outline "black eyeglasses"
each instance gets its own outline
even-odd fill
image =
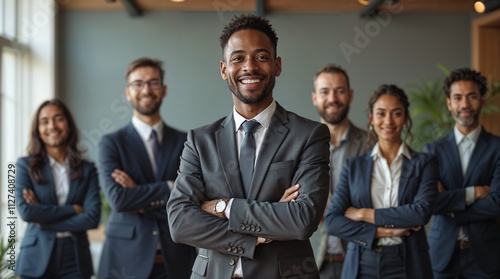
[[[162,82],[161,79],[152,79],[147,81],[137,80],[130,83],[127,85],[129,86],[136,91],[139,91],[143,89],[146,84],[152,89],[158,89],[162,86]]]

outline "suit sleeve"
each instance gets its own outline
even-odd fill
[[[295,202],[283,203],[241,199],[234,199],[231,209],[231,215],[229,221],[229,230],[241,233],[248,233],[247,229],[242,228],[241,224],[257,224],[262,229],[254,235],[277,240],[306,240],[314,233],[324,213],[329,191],[329,147],[330,135],[328,129],[325,125],[318,125],[310,133],[302,149],[298,158],[298,166],[292,180],[292,185],[300,184],[299,195]],[[263,185],[262,188],[275,187],[275,185]]]
[[[489,195],[482,199],[476,201],[469,206],[467,208],[465,211],[455,212],[454,217],[458,224],[463,224],[471,222],[483,221],[492,219],[499,218],[500,214],[500,160],[496,160],[496,162],[492,162],[494,165],[493,171],[493,175],[490,184],[490,191]]]
[[[80,184],[87,185],[87,190],[85,194],[84,201],[82,205],[84,210],[81,214],[78,214],[67,219],[47,225],[42,225],[41,228],[46,230],[63,231],[72,231],[70,232],[84,231],[98,227],[101,211],[101,202],[99,192],[99,187],[96,168],[92,165],[87,175],[83,179],[85,180]]]
[[[76,215],[75,209],[70,205],[61,206],[54,204],[54,205],[39,203],[30,205],[26,203],[23,197],[22,190],[27,189],[34,190],[34,183],[31,179],[28,168],[28,159],[19,159],[17,163],[16,186],[16,202],[18,211],[22,219],[26,222],[44,224],[48,224],[64,220]],[[47,183],[41,187],[54,187],[54,185],[50,185]],[[37,197],[40,201],[41,197]]]
[[[104,136],[99,145],[100,154],[99,161],[99,169],[101,182],[101,186],[113,210],[120,212],[131,212],[143,209],[146,211],[158,208],[165,209],[165,204],[169,197],[169,188],[165,181],[139,185],[129,188],[125,188],[115,182],[110,174],[116,169],[125,170],[119,151],[113,138],[109,136]],[[148,212],[148,216],[155,216],[155,213]]]
[[[449,214],[454,212],[463,211],[466,209],[465,187],[461,189],[447,190],[443,192],[438,192],[433,210],[433,214]],[[436,143],[431,143],[424,146],[424,152],[434,155],[436,155]],[[449,188],[446,184],[444,188]],[[437,162],[438,166],[441,162]],[[438,180],[439,182],[439,175]]]
[[[419,170],[418,177],[410,178],[411,179],[419,179],[418,189],[416,195],[410,203],[400,205],[396,207],[379,209],[375,209],[375,225],[378,227],[402,228],[420,226],[426,225],[432,215],[432,210],[437,192],[438,170],[437,162],[434,156],[428,155],[423,157],[422,164],[418,166]]]
[[[354,243],[363,247],[373,247],[377,230],[377,226],[366,222],[360,222],[354,221],[344,216],[345,211],[352,206],[350,191],[357,186],[351,183],[351,177],[357,174],[351,173],[351,170],[356,170],[352,166],[349,160],[348,160],[343,169],[338,183],[331,202],[330,203],[325,217],[324,226],[327,233],[337,236],[343,239]]]

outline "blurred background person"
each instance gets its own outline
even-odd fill
[[[15,272],[23,279],[38,278],[71,279],[90,278],[93,273],[87,230],[98,227],[101,211],[101,204],[97,172],[94,164],[83,159],[82,153],[78,147],[79,140],[77,127],[70,112],[64,103],[56,98],[42,103],[37,110],[32,121],[31,136],[28,148],[28,156],[17,160],[16,198],[17,208],[22,219],[29,223],[20,247],[20,252]]]

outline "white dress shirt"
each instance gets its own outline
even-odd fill
[[[154,128],[155,132],[156,130],[158,143],[161,145],[162,141],[163,131],[164,126],[161,119],[156,123],[152,126],[146,123],[134,116],[132,118],[132,124],[138,133],[143,142],[145,147],[154,173],[156,173],[157,169],[156,163],[152,148],[152,144],[151,133]]]
[[[67,157],[63,164],[61,164],[52,157],[48,156],[52,174],[53,175],[55,191],[58,203],[59,206],[63,206],[67,204],[66,203],[69,191],[70,185],[70,168],[69,163]],[[71,236],[71,232],[65,231],[67,232],[57,232],[56,235],[59,238]]]
[[[403,160],[403,156],[409,159],[412,159],[408,149],[404,141],[399,148],[397,155],[389,167],[387,160],[383,156],[380,150],[378,142],[373,149],[371,155],[374,161],[371,182],[371,196],[374,209],[397,207],[398,205],[398,194]],[[381,246],[386,246],[397,245],[402,243],[401,237],[385,237],[379,239],[377,244]]]
[[[244,121],[249,120],[256,120],[261,124],[254,133],[255,145],[256,145],[255,164],[258,160],[260,151],[265,134],[269,128],[272,117],[276,109],[276,102],[273,100],[271,104],[264,110],[252,119],[247,119],[242,116],[238,113],[233,106],[233,116],[235,124],[235,130],[237,142],[238,157],[239,157],[240,149],[244,136],[244,132],[241,126]],[[243,272],[241,262],[241,257],[239,257],[234,272],[233,276],[243,276]],[[230,214],[230,210],[232,203],[233,199],[231,198],[226,208],[225,213],[229,220]]]
[[[463,135],[455,125],[454,130],[454,134],[456,141],[457,146],[459,153],[462,170],[464,177],[473,151],[475,147],[477,141],[482,129],[480,124],[478,127],[472,131],[467,135]],[[472,186],[467,186],[465,189],[465,199],[466,205],[470,205],[475,201],[474,194],[474,185]],[[467,241],[468,238],[464,231],[462,227],[460,227],[457,239]]]

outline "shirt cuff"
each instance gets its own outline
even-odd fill
[[[465,199],[466,205],[470,205],[470,204],[474,203],[475,199],[474,198],[474,186],[469,186],[465,188]]]
[[[225,215],[228,220],[229,220],[231,207],[232,203],[234,199],[235,198],[231,198],[228,203],[225,210]]]

